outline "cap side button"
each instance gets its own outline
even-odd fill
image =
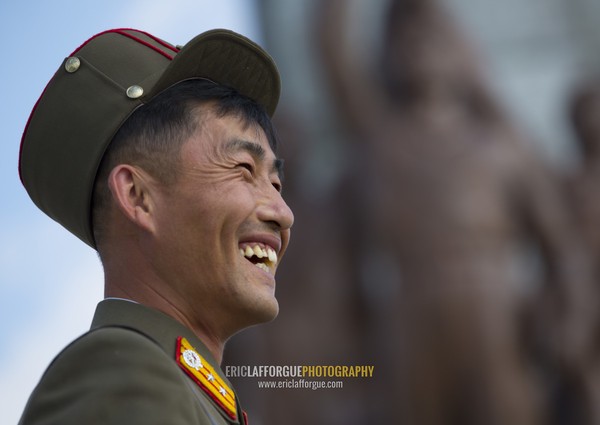
[[[126,91],[126,95],[131,99],[136,99],[142,96],[144,92],[143,88],[141,86],[137,85],[131,85]]]
[[[75,57],[70,57],[66,60],[65,65],[65,70],[69,73],[73,73],[77,71],[80,67],[81,63],[79,58]]]

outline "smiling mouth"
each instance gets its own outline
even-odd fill
[[[250,243],[246,244],[240,244],[239,251],[242,256],[257,267],[274,276],[274,273],[278,259],[276,251],[269,246],[262,243]]]

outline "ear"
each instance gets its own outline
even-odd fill
[[[152,181],[149,175],[138,168],[127,164],[121,164],[114,167],[108,178],[108,184],[116,205],[123,215],[130,221],[136,225],[148,231],[154,232],[154,224],[152,190]]]

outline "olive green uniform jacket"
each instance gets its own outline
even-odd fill
[[[178,339],[184,337],[200,356],[193,354],[190,363],[199,369],[209,365],[229,390],[231,385],[206,347],[191,331],[169,316],[150,308],[126,300],[108,299],[99,303],[90,330],[63,350],[51,363],[30,398],[20,421],[19,425],[63,425],[126,424],[130,425],[245,424],[245,417],[235,396],[235,418],[219,405],[218,398],[199,383],[186,369]]]

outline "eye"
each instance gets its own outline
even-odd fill
[[[273,183],[272,181],[272,185],[280,194],[282,191],[282,184],[280,182],[276,181],[274,181]]]
[[[248,163],[238,163],[237,166],[246,170],[252,175],[254,174],[254,168],[252,164]]]

